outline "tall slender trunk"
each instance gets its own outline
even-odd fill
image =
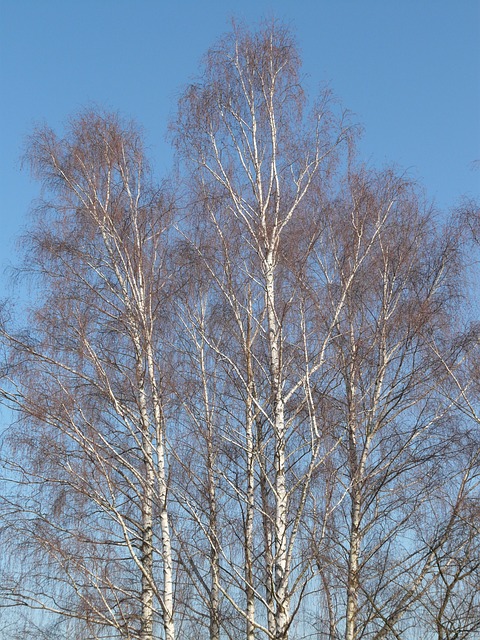
[[[366,442],[360,457],[357,448],[357,417],[356,394],[355,343],[353,329],[351,328],[350,337],[352,353],[352,361],[349,365],[346,378],[347,386],[347,407],[348,451],[350,474],[350,498],[351,502],[350,517],[349,551],[348,566],[345,640],[354,640],[356,637],[358,609],[359,563],[361,536],[360,528],[362,500],[362,484],[364,473],[367,448]]]
[[[209,605],[209,636],[210,640],[219,640],[220,636],[220,542],[218,537],[217,496],[216,486],[217,482],[215,469],[216,463],[216,456],[214,440],[214,427],[212,421],[212,412],[207,380],[208,375],[205,360],[205,345],[202,340],[200,351],[200,359],[203,393],[204,415],[206,429],[208,502],[209,514],[209,528],[208,532],[210,548],[210,582]],[[202,333],[204,328],[202,325]]]
[[[154,587],[153,564],[153,505],[155,486],[155,478],[152,441],[145,388],[145,377],[139,342],[136,343],[137,353],[136,373],[139,392],[139,403],[141,422],[142,440],[142,452],[144,468],[144,482],[142,488],[142,501],[141,505],[142,517],[141,564],[142,569],[141,580],[141,607],[140,630],[140,640],[153,640],[153,613]]]
[[[257,420],[257,432],[258,454],[260,477],[259,481],[262,510],[262,523],[264,551],[263,549],[264,569],[265,573],[264,578],[265,596],[267,608],[267,620],[268,630],[273,638],[275,631],[274,585],[273,574],[273,569],[274,559],[272,547],[273,543],[272,538],[272,517],[270,500],[269,495],[269,489],[267,463],[267,458],[264,447],[264,437],[262,419]]]
[[[173,590],[173,568],[170,525],[168,507],[165,436],[165,421],[160,394],[156,381],[153,351],[150,341],[147,348],[147,361],[152,394],[154,415],[156,430],[156,439],[157,467],[156,471],[159,508],[159,516],[161,536],[161,552],[163,568],[163,623],[165,640],[174,640],[175,636]]]
[[[209,610],[210,619],[209,632],[209,636],[210,640],[219,640],[220,636],[220,555],[218,536],[216,487],[211,458],[212,456],[210,449],[208,454],[209,460],[209,466],[208,475],[210,511],[209,517],[210,553],[210,574],[211,578]]]
[[[248,319],[246,352],[247,380],[248,390],[246,408],[246,460],[247,482],[245,536],[245,568],[246,622],[246,640],[254,640],[255,634],[255,597],[253,585],[253,559],[252,555],[254,545],[253,534],[255,499],[254,430],[254,426],[256,409],[254,404],[255,392],[251,347],[251,326],[250,315]]]
[[[255,616],[255,597],[253,585],[253,559],[252,555],[254,542],[253,537],[254,492],[254,469],[253,446],[253,430],[250,416],[248,420],[247,447],[247,499],[245,531],[245,584],[246,606],[246,640],[253,640],[255,636],[255,628],[254,624]]]
[[[360,534],[360,521],[361,501],[360,490],[355,481],[351,497],[351,520],[350,543],[348,566],[347,595],[346,620],[345,640],[354,640],[356,636],[357,619],[358,609],[358,598],[359,576],[358,569],[361,537]]]
[[[288,498],[286,487],[285,461],[286,449],[283,389],[281,354],[281,329],[276,310],[275,299],[274,257],[272,249],[268,249],[265,259],[265,275],[269,349],[270,355],[271,393],[273,405],[273,426],[275,442],[274,465],[274,490],[275,496],[274,541],[275,554],[274,561],[275,629],[270,629],[275,640],[288,640],[289,606],[288,590],[287,525]]]
[[[162,417],[157,427],[157,463],[158,493],[160,509],[160,515],[159,515],[161,535],[161,551],[163,566],[163,623],[165,640],[175,640],[175,635],[173,597],[173,569],[170,526],[167,502],[167,489],[164,432],[164,421]]]

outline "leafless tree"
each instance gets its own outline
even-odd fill
[[[166,639],[174,638],[172,560],[167,496],[166,401],[163,387],[162,342],[169,295],[169,278],[166,254],[172,206],[167,195],[153,186],[140,135],[134,126],[113,115],[88,111],[71,121],[63,139],[47,128],[37,130],[29,142],[27,158],[45,189],[45,197],[35,214],[35,227],[27,239],[27,269],[33,272],[40,291],[30,314],[30,331],[26,334],[3,329],[2,333],[9,350],[9,373],[14,407],[22,417],[9,443],[25,462],[14,464],[12,472],[22,490],[18,499],[11,498],[15,544],[18,540],[35,565],[30,592],[20,589],[17,598],[32,605],[84,620],[94,638],[106,624],[126,638],[152,639],[156,614],[162,617]],[[160,559],[163,575],[161,580],[156,566]]]
[[[303,515],[317,471],[325,453],[313,401],[310,377],[322,368],[335,321],[313,348],[308,332],[303,288],[295,277],[291,266],[300,260],[304,265],[316,237],[314,206],[326,191],[341,146],[349,140],[349,130],[340,120],[336,122],[325,92],[310,118],[303,118],[304,97],[299,84],[299,58],[288,33],[275,23],[254,36],[237,28],[208,53],[202,77],[187,90],[181,101],[178,120],[174,127],[176,145],[192,170],[191,189],[196,195],[203,234],[219,251],[213,252],[193,238],[192,242],[223,301],[224,313],[237,328],[226,344],[211,336],[208,343],[228,365],[246,405],[243,441],[234,443],[245,456],[243,500],[247,511],[244,578],[248,607],[238,612],[245,617],[249,635],[256,628],[278,640],[286,638],[308,579],[309,571],[299,563],[299,535]],[[254,511],[260,512],[262,553],[257,556],[263,564],[262,595],[251,579],[252,517]],[[254,592],[263,612],[255,617]],[[345,297],[339,298],[337,313],[345,302]],[[238,347],[232,352],[232,340]]]
[[[26,266],[38,287],[24,332],[5,321],[1,326],[5,370],[4,400],[18,415],[3,444],[8,480],[2,503],[1,532],[11,561],[2,566],[4,602],[39,610],[26,623],[80,638],[176,639],[184,638],[285,640],[313,636],[335,640],[398,638],[416,629],[439,640],[466,638],[478,628],[478,423],[478,332],[457,326],[462,272],[460,226],[442,227],[423,199],[417,186],[393,170],[375,171],[364,167],[355,159],[355,129],[325,90],[308,114],[296,46],[288,31],[274,21],[253,33],[237,25],[206,54],[199,78],[184,91],[172,130],[179,161],[179,180],[188,195],[177,217],[179,196],[155,185],[137,128],[114,115],[90,111],[72,119],[63,138],[42,127],[31,137],[27,158],[45,190],[26,243]]]

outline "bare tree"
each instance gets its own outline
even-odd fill
[[[443,228],[423,200],[416,185],[392,170],[373,172],[355,161],[355,132],[326,90],[307,114],[298,52],[288,31],[273,21],[254,33],[237,26],[207,53],[199,78],[183,94],[172,130],[187,198],[181,219],[171,191],[155,186],[138,130],[115,115],[89,111],[72,120],[61,138],[47,128],[38,129],[29,142],[28,159],[45,192],[26,243],[26,266],[38,288],[24,332],[5,321],[1,326],[5,371],[2,396],[19,418],[6,435],[3,460],[8,477],[2,504],[1,531],[10,559],[2,568],[4,603],[38,610],[25,621],[51,636],[142,640],[187,638],[285,640],[313,635],[331,640],[399,638],[416,628],[440,640],[467,637],[478,628],[478,539],[478,366],[474,357],[479,335],[474,327],[465,335],[455,326],[462,270],[459,227]]]
[[[171,219],[171,202],[152,183],[140,136],[133,125],[121,122],[116,115],[88,112],[71,121],[64,138],[58,138],[49,128],[39,129],[30,140],[27,156],[36,176],[43,182],[47,195],[35,214],[36,227],[27,240],[27,268],[33,272],[39,287],[38,301],[31,311],[29,334],[2,332],[10,353],[9,374],[14,393],[14,406],[21,414],[21,427],[14,429],[10,443],[28,462],[16,464],[12,471],[26,491],[19,496],[21,517],[12,525],[27,552],[45,554],[31,592],[21,590],[17,597],[35,606],[83,619],[92,629],[106,625],[115,628],[122,637],[152,639],[156,612],[162,617],[166,639],[173,639],[173,576],[167,492],[166,418],[161,359],[169,286],[166,249]],[[160,556],[163,579],[156,569]]]
[[[391,172],[379,174],[363,171],[350,174],[347,197],[337,202],[337,211],[331,218],[330,244],[323,243],[322,270],[328,277],[334,297],[345,289],[343,282],[352,277],[338,321],[333,346],[336,374],[329,401],[332,429],[341,442],[332,454],[336,509],[319,536],[314,549],[321,582],[320,589],[330,594],[328,614],[331,638],[340,633],[350,640],[367,635],[377,638],[396,636],[431,578],[435,558],[433,550],[444,538],[411,534],[419,520],[423,529],[433,515],[426,505],[435,486],[441,486],[446,478],[440,471],[455,450],[451,436],[453,404],[442,391],[446,373],[436,354],[439,344],[448,344],[454,334],[455,320],[452,313],[458,299],[458,242],[438,229],[410,183]],[[454,369],[459,361],[448,357]]]
[[[304,96],[299,85],[299,58],[288,33],[275,23],[254,36],[238,28],[207,54],[203,77],[187,90],[181,102],[175,133],[176,146],[194,170],[193,189],[202,208],[203,225],[209,229],[208,238],[220,247],[220,271],[200,244],[195,245],[238,328],[242,366],[219,341],[210,340],[213,347],[232,368],[232,376],[240,384],[246,404],[245,442],[247,489],[243,499],[253,512],[253,421],[256,425],[255,439],[256,489],[259,493],[263,535],[264,593],[265,622],[254,620],[251,577],[244,576],[250,604],[246,619],[251,634],[256,626],[276,640],[287,638],[295,609],[291,609],[292,596],[302,593],[306,572],[294,569],[298,534],[311,483],[322,454],[310,395],[309,370],[321,368],[322,354],[314,364],[309,344],[302,345],[300,335],[305,328],[301,302],[301,288],[289,273],[294,262],[306,259],[315,230],[305,213],[321,189],[327,190],[329,176],[338,156],[337,149],[349,136],[341,121],[335,124],[327,93],[323,95],[307,125],[303,115]],[[295,372],[299,360],[291,354],[300,347],[304,364]],[[286,257],[296,241],[300,250]],[[304,233],[301,227],[302,217],[307,224]],[[246,541],[247,555],[253,541]],[[257,344],[252,349],[252,330]],[[252,532],[250,519],[245,531]],[[323,352],[331,336],[324,339]],[[252,563],[247,556],[246,567]]]

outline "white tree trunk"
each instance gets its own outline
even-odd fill
[[[274,467],[274,484],[275,504],[274,527],[274,569],[275,629],[270,629],[275,640],[286,640],[288,636],[289,608],[288,593],[287,526],[288,503],[285,470],[285,452],[286,448],[281,353],[281,328],[276,311],[275,300],[275,281],[274,272],[275,268],[273,252],[269,249],[265,259],[266,304],[268,324],[268,333],[270,357],[271,392],[273,404],[273,414],[272,418],[275,442]]]

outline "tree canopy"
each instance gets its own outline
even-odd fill
[[[116,114],[92,108],[72,117],[60,135],[46,126],[32,132],[25,157],[42,187],[42,198],[24,242],[24,266],[38,289],[25,318],[2,318],[1,337],[4,359],[1,396],[17,417],[2,439],[3,495],[0,504],[0,534],[4,551],[0,606],[19,637],[141,640],[195,638],[264,640],[394,638],[468,639],[480,631],[479,422],[478,324],[463,314],[471,290],[465,286],[467,256],[480,220],[475,203],[441,218],[425,198],[421,186],[393,168],[369,168],[355,152],[359,130],[327,89],[311,102],[302,91],[299,52],[289,31],[274,21],[253,32],[238,25],[207,52],[197,79],[184,90],[170,131],[178,162],[175,178],[157,183],[139,127]]]

